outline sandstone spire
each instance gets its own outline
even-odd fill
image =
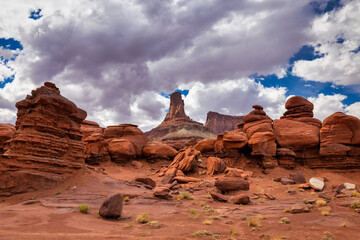
[[[190,119],[185,113],[184,106],[184,102],[182,99],[181,93],[179,92],[175,92],[171,94],[170,99],[170,106],[169,111],[166,116],[164,121],[168,121],[172,119],[184,119],[190,121]]]

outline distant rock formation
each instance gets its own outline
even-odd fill
[[[217,136],[211,132],[211,130],[200,123],[192,120],[185,114],[184,105],[180,92],[173,92],[170,97],[170,106],[169,111],[166,116],[164,120],[160,125],[153,129],[145,133],[147,137],[153,141],[157,141],[160,140],[166,142],[182,141],[185,142],[193,138],[197,140],[208,138],[213,138]]]
[[[15,134],[6,148],[6,152],[1,156],[0,163],[0,195],[11,195],[54,185],[68,176],[76,169],[80,168],[85,161],[84,156],[84,145],[82,141],[82,134],[80,130],[80,125],[86,117],[87,113],[79,108],[72,102],[60,95],[59,89],[53,83],[47,82],[43,86],[33,91],[31,97],[29,94],[25,99],[15,104],[18,109]]]
[[[209,111],[207,114],[207,119],[204,127],[208,127],[213,133],[217,134],[222,133],[225,131],[231,131],[237,129],[237,124],[243,122],[243,116],[234,116],[222,114],[215,112]]]

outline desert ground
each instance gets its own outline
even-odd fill
[[[223,174],[211,176],[194,173],[187,175],[200,178],[202,182],[179,184],[179,188],[171,192],[172,199],[161,199],[154,197],[151,189],[147,189],[141,184],[131,181],[135,177],[150,177],[159,184],[162,178],[158,176],[157,170],[168,165],[168,161],[149,163],[144,160],[142,168],[136,169],[130,164],[118,164],[109,162],[96,167],[86,166],[65,182],[50,189],[0,198],[0,239],[8,240],[27,239],[137,239],[200,239],[204,237],[195,237],[194,232],[205,230],[211,233],[203,239],[289,239],[294,240],[343,239],[353,240],[360,239],[360,215],[349,206],[356,198],[349,196],[338,198],[334,196],[337,186],[346,182],[360,185],[359,170],[313,170],[298,166],[295,170],[286,170],[280,167],[264,172],[256,166],[250,166],[245,169],[254,172],[253,177],[249,178],[250,186],[249,191],[240,191],[251,195],[251,203],[247,205],[239,205],[215,201],[208,194],[212,191],[215,179]],[[283,185],[272,180],[279,177],[286,176],[295,171],[301,171],[308,180],[312,175],[326,178],[325,189],[321,192],[300,188],[296,185]],[[117,220],[105,220],[98,215],[99,206],[107,196],[114,193],[121,193],[131,199],[124,204],[122,217]],[[310,208],[310,212],[293,214],[286,211],[296,204],[303,204],[305,200],[319,200],[323,194],[328,199],[327,208],[329,212],[327,216],[322,215],[321,208],[314,203]],[[136,216],[143,213],[149,214],[150,221],[158,221],[161,227],[153,227],[148,224],[137,223]],[[86,215],[78,211],[78,205],[83,203],[89,204],[89,211]],[[190,193],[194,200],[178,199],[178,195],[184,191]],[[271,200],[265,198],[263,194],[270,194],[277,199]],[[290,223],[279,223],[285,216]],[[249,227],[251,221],[254,225]]]

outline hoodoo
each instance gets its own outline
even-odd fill
[[[215,134],[212,133],[210,129],[206,127],[202,124],[198,122],[191,120],[190,117],[185,114],[184,105],[180,92],[173,92],[170,97],[170,106],[169,111],[166,116],[164,120],[160,125],[146,133],[148,138],[154,141],[160,140],[169,143],[169,144],[177,142],[185,142],[193,138],[194,139],[198,140],[206,138],[214,138]]]
[[[59,90],[53,83],[47,82],[43,86],[35,90],[23,100],[15,104],[18,109],[16,125],[16,132],[6,147],[5,152],[1,157],[0,166],[0,195],[10,195],[51,186],[63,180],[76,169],[80,168],[85,161],[84,156],[84,145],[82,141],[82,134],[80,130],[80,126],[87,114],[84,110],[80,109],[72,102],[61,95]]]

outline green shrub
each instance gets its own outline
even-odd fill
[[[124,198],[124,202],[129,202],[130,201],[130,197],[129,196],[125,196]]]
[[[89,209],[89,208],[88,204],[80,204],[78,207],[79,211],[84,214],[87,214]]]

